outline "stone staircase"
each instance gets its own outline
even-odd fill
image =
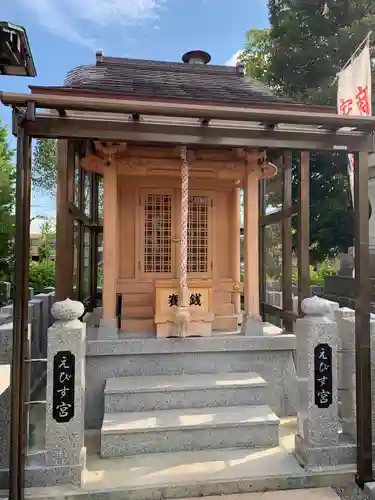
[[[277,446],[279,439],[279,419],[269,407],[269,388],[267,382],[256,373],[246,372],[245,373],[207,374],[135,376],[110,378],[106,380],[104,399],[104,415],[101,431],[101,457],[122,457],[147,454],[243,448],[265,448]]]

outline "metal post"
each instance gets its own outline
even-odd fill
[[[26,435],[25,428],[27,420],[24,413],[27,388],[26,377],[27,372],[24,360],[27,352],[28,332],[28,276],[30,232],[30,193],[31,171],[31,139],[28,135],[25,122],[21,122],[20,116],[17,128],[16,206],[15,264],[13,304],[13,342],[11,376],[11,404],[10,475],[9,500],[22,500],[24,495],[24,474],[26,443]]]
[[[262,222],[262,218],[265,214],[265,182],[267,181],[261,179],[259,182],[259,221],[258,225],[259,237],[259,311],[263,321],[265,321],[264,305],[265,299],[266,272],[265,265],[265,243],[264,238],[265,228]]]
[[[292,152],[288,151],[283,153],[282,188],[282,192],[283,210],[281,223],[282,237],[282,307],[283,311],[291,313],[293,311],[292,288],[292,255],[293,251],[292,244],[292,217],[290,214],[292,206]],[[293,330],[293,321],[291,317],[285,317],[283,324],[286,332],[291,333]]]
[[[310,222],[309,218],[310,200],[309,156],[309,152],[301,152],[298,162],[298,203],[299,207],[298,214],[298,227],[297,231],[298,249],[298,295],[299,313],[301,313],[301,302],[310,295],[310,276],[309,269],[310,261],[309,256],[310,234]]]
[[[357,471],[356,482],[362,489],[366,482],[372,481],[372,414],[371,365],[370,318],[370,308],[371,290],[369,266],[369,234],[368,211],[368,153],[359,153],[355,155],[354,184],[355,246],[355,287],[356,291],[355,312],[355,338],[356,382],[357,456]]]

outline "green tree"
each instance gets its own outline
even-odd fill
[[[55,222],[51,219],[45,217],[41,217],[43,221],[40,226],[41,238],[41,243],[38,249],[39,262],[51,259],[54,255],[54,250],[56,238]]]
[[[34,186],[38,189],[48,193],[52,197],[56,196],[57,178],[57,140],[53,139],[38,139],[36,143],[33,160],[32,178]],[[102,219],[103,215],[103,182],[99,181],[98,188],[98,203],[99,219]],[[84,199],[89,200],[89,187],[85,182],[84,191]],[[78,190],[78,185],[76,184],[75,189]]]
[[[12,275],[13,261],[14,225],[15,221],[14,212],[14,207],[15,195],[14,190],[15,170],[12,161],[14,152],[10,148],[8,142],[7,127],[0,122],[0,280],[10,280]]]
[[[303,0],[268,0],[271,27],[270,34],[271,57],[270,62],[270,81],[282,95],[292,97],[301,102],[336,106],[336,86],[332,85],[333,79],[368,33],[375,28],[375,3],[370,0],[312,0],[307,2]]]
[[[34,152],[32,175],[33,184],[36,188],[46,192],[52,196],[54,196],[56,192],[57,170],[57,140],[53,139],[43,139],[37,139]]]
[[[270,30],[269,28],[263,29],[252,28],[246,34],[246,42],[245,47],[239,56],[239,61],[245,65],[246,74],[259,81],[267,85],[271,83],[270,67],[271,59],[271,49],[272,51],[271,43]]]
[[[259,78],[281,96],[291,98],[298,103],[335,106],[337,87],[332,84],[335,76],[370,30],[375,28],[375,3],[368,0],[299,0],[269,0],[270,28],[265,30],[250,30],[242,57],[249,76]],[[310,171],[310,226],[311,258],[313,262],[321,261],[342,251],[346,251],[353,241],[353,220],[349,184],[347,174],[347,157],[344,153],[325,154],[311,154]],[[297,180],[296,168],[294,167],[293,183],[295,196]],[[255,53],[258,58],[251,60]],[[254,67],[257,60],[259,67]]]

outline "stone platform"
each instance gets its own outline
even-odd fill
[[[68,500],[78,500],[86,497],[98,500],[140,500],[173,499],[279,490],[285,490],[295,488],[311,488],[329,486],[337,486],[352,479],[355,471],[352,467],[335,467],[309,473],[299,466],[292,453],[296,428],[296,418],[286,418],[280,420],[280,434],[279,445],[266,449],[209,450],[203,451],[157,454],[123,458],[101,459],[98,452],[99,442],[98,436],[87,436],[85,442],[88,450],[87,469],[84,473],[84,483],[82,487],[74,487],[69,485],[39,488],[29,488],[25,490],[26,497],[34,500],[54,500],[59,497]],[[6,499],[7,495],[3,492],[0,497]]]

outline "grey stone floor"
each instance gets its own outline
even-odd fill
[[[338,488],[333,488],[337,495],[343,500],[371,500],[371,498],[360,490],[355,483],[350,483]]]

